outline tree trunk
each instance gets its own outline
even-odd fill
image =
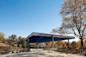
[[[81,47],[80,50],[81,48],[80,53],[82,53],[84,47],[83,42],[83,38],[80,38],[81,43]]]

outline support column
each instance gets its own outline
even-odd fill
[[[52,49],[54,46],[54,37],[52,35]]]

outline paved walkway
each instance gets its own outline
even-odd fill
[[[82,56],[74,54],[68,54],[57,52],[52,51],[48,50],[37,49],[33,49],[33,50],[30,51],[32,52],[25,52],[21,53],[9,54],[0,56],[1,57],[84,57],[86,56]]]

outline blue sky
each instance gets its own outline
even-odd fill
[[[3,32],[8,36],[12,34],[15,34],[19,36],[19,35],[22,36],[26,36],[30,34],[32,32],[40,32],[47,33],[51,32],[52,29],[56,27],[60,27],[62,22],[62,19],[60,15],[60,11],[63,3],[63,0],[0,0],[0,32]]]

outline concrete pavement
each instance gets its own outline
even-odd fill
[[[32,49],[31,52],[16,53],[12,54],[2,55],[0,57],[86,57],[84,56],[73,54],[68,54],[57,52],[49,50],[36,49]]]

